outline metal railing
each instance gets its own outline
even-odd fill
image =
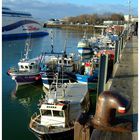
[[[52,129],[56,129],[56,127],[59,131],[60,129],[58,128],[59,126],[61,124],[63,123],[59,121],[51,124],[50,126],[48,125],[47,127],[43,125],[40,124],[41,115],[39,115],[36,113],[34,113],[31,117],[30,124],[30,128],[36,132],[37,132],[41,134],[45,134],[51,130]],[[67,122],[66,124],[68,129],[71,129],[69,128],[73,127],[73,125]],[[61,127],[64,129],[67,129],[65,128]],[[58,127],[57,126],[58,124]]]
[[[47,131],[48,133],[48,128],[40,124],[40,119],[38,118],[42,117],[36,113],[34,113],[31,117],[30,124],[30,128],[36,132],[40,133],[41,134],[46,134]]]

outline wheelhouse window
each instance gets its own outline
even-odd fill
[[[68,64],[70,64],[70,61],[68,61]]]
[[[59,60],[59,63],[61,63],[61,60]]]
[[[21,67],[22,70],[24,68],[22,64]]]
[[[30,69],[32,69],[32,66],[29,66]]]
[[[26,69],[28,69],[28,66],[25,66]]]
[[[44,116],[52,116],[51,110],[41,110],[41,114]]]
[[[56,117],[64,117],[64,115],[63,111],[54,111],[53,109],[53,116]]]
[[[64,64],[67,64],[67,60],[64,60]]]

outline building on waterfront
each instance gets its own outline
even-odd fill
[[[103,21],[103,24],[106,25],[121,25],[125,22],[121,21],[117,21],[109,20],[107,21]]]
[[[136,16],[130,16],[130,21],[133,22],[138,22],[138,17]],[[124,18],[125,22],[129,22],[129,15],[124,15]]]
[[[131,22],[138,22],[138,17],[132,17],[131,20]]]
[[[56,19],[50,19],[46,22],[48,26],[49,25],[59,25],[63,23],[59,20],[57,19]]]

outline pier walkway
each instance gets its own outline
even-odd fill
[[[131,40],[127,42],[126,46],[125,47],[122,51],[122,56],[119,63],[115,65],[117,65],[117,69],[113,76],[112,83],[110,89],[110,90],[114,90],[117,91],[131,99],[131,107],[129,111],[126,116],[127,117],[133,121],[132,127],[133,125],[133,130],[132,137],[130,137],[130,139],[135,140],[139,139],[138,138],[138,132],[137,134],[138,128],[137,129],[138,119],[138,38],[135,36],[133,36]]]
[[[131,107],[127,114],[124,115],[124,118],[129,120],[132,121],[132,133],[125,133],[127,132],[122,133],[112,132],[108,132],[97,130],[95,129],[93,133],[92,134],[92,140],[138,140],[138,98],[138,38],[135,36],[133,36],[132,39],[127,42],[123,50],[122,51],[122,56],[120,60],[121,61],[116,64],[115,65],[114,70],[113,77],[110,81],[111,81],[111,86],[109,82],[110,88],[106,90],[114,90],[126,96],[126,97],[131,99]]]

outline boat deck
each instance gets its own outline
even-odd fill
[[[67,84],[63,84],[65,85],[63,86],[67,88],[64,88],[60,87],[62,88],[57,88],[57,100],[62,100],[60,101],[65,100],[72,101],[73,103],[76,102],[74,103],[78,102],[82,102],[83,100],[87,94],[88,88],[87,90],[87,85],[85,85],[78,83],[65,83]],[[55,93],[53,90],[51,93],[43,87],[44,92],[45,92],[49,99],[50,98],[54,98],[55,97]],[[65,91],[65,95],[64,97],[64,93]]]

